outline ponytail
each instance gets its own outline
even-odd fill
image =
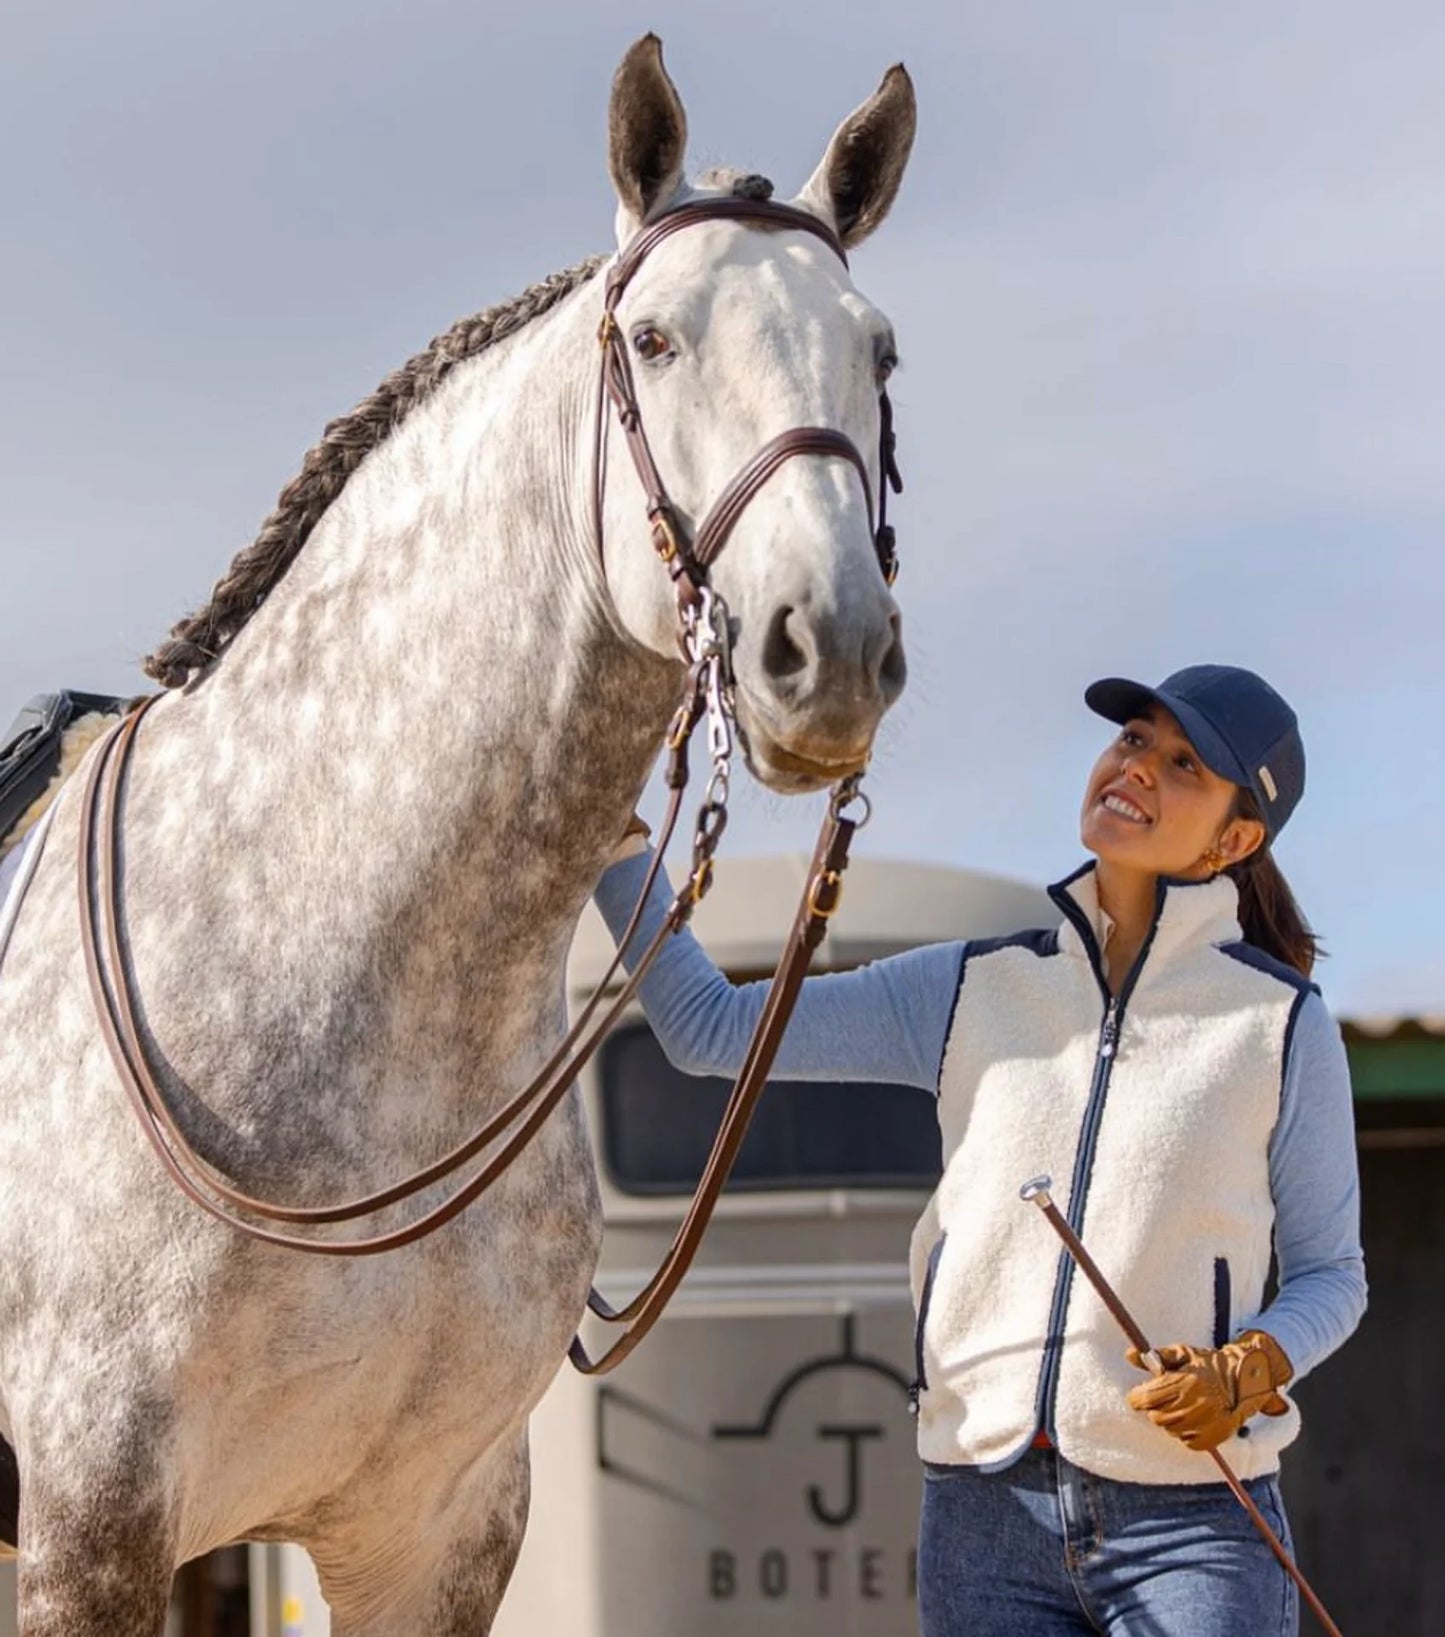
[[[1245,941],[1309,977],[1321,952],[1319,941],[1306,920],[1267,843],[1226,872],[1238,887],[1240,923]],[[1258,806],[1249,790],[1241,788],[1235,806],[1235,816],[1263,822]]]

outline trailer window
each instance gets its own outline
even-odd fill
[[[913,1087],[867,1082],[796,1082],[773,1080],[762,1095],[730,1180],[729,1189],[755,1191],[848,1186],[867,1188],[933,1188],[941,1172],[940,1140],[934,1100]],[[701,1174],[731,1088],[724,1080],[686,1075],[670,1066],[645,1022],[618,1029],[603,1046],[600,1056],[603,1160],[613,1183],[630,1194],[653,1195],[690,1192]]]

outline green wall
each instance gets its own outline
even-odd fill
[[[1419,1035],[1400,1039],[1351,1038],[1347,1031],[1346,1041],[1355,1098],[1359,1100],[1445,1097],[1445,1038]]]

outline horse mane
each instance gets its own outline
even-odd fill
[[[414,408],[429,399],[457,366],[513,334],[549,310],[596,273],[607,258],[599,254],[537,282],[516,297],[458,321],[387,378],[349,414],[327,423],[319,442],[306,453],[300,473],[287,484],[253,542],[237,554],[202,609],[174,624],[168,638],[142,661],[145,673],[168,689],[185,685],[192,673],[215,661],[284,575],[329,506],[368,453],[378,447]]]

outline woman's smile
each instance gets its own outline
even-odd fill
[[[1117,787],[1109,787],[1100,798],[1100,805],[1107,811],[1131,823],[1145,825],[1153,822],[1149,814],[1123,790]]]

